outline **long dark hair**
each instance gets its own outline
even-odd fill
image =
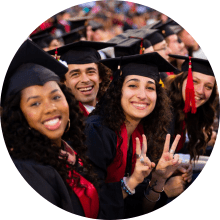
[[[143,125],[144,132],[147,138],[148,142],[148,153],[152,161],[157,163],[162,154],[164,143],[166,133],[167,135],[167,130],[170,123],[171,114],[170,105],[170,101],[165,91],[157,81],[156,83],[157,101],[154,109],[151,114],[142,119],[140,123]],[[125,79],[124,77],[120,77],[118,80],[111,83],[105,95],[96,106],[96,109],[90,115],[99,115],[103,117],[103,124],[107,126],[111,129],[116,132],[117,136],[121,138],[120,133],[120,127],[126,120],[121,104],[122,90],[123,83]]]
[[[187,78],[188,73],[189,72],[185,71],[172,78],[168,78],[165,83],[167,90],[172,102],[173,109],[175,116],[175,135],[181,133],[183,121],[185,120],[189,139],[189,143],[187,144],[187,148],[189,152],[191,160],[199,157],[199,155],[204,154],[207,144],[211,138],[212,132],[212,125],[214,121],[215,116],[216,104],[217,88],[216,81],[212,93],[208,101],[204,104],[198,108],[196,114],[187,113],[187,115],[183,112],[184,106],[184,101],[182,97],[182,88],[184,80]],[[205,132],[209,138],[205,139],[204,132]]]
[[[68,176],[69,171],[75,170],[79,173],[84,175],[89,181],[96,185],[96,180],[93,175],[92,168],[88,161],[88,159],[85,155],[87,148],[84,144],[85,141],[83,116],[79,109],[78,104],[75,98],[70,91],[66,86],[62,84],[58,84],[64,94],[69,105],[69,113],[70,121],[71,125],[69,130],[64,134],[62,138],[66,141],[71,141],[74,143],[73,148],[77,153],[77,162],[79,157],[83,164],[83,170],[77,163],[74,165],[70,165],[67,161],[67,155],[60,155],[60,148],[54,144],[52,144],[50,139],[36,130],[32,128],[30,129],[28,124],[20,108],[21,93],[11,96],[5,101],[1,117],[1,122],[3,133],[4,139],[10,155],[14,159],[29,160],[33,160],[41,164],[46,165],[50,165],[56,169],[63,179],[69,190],[70,189],[66,181],[69,177]],[[83,187],[78,183],[79,178],[76,178],[76,185]]]

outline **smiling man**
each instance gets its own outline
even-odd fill
[[[97,102],[101,97],[104,93],[108,86],[110,82],[110,78],[111,72],[102,64],[98,62],[102,59],[101,58],[97,50],[103,49],[103,48],[115,46],[115,44],[109,43],[98,42],[84,41],[81,41],[66,45],[57,49],[57,55],[60,56],[60,60],[64,61],[67,63],[69,71],[65,75],[65,76],[62,80],[66,86],[70,88],[73,94],[79,102],[80,107],[86,117],[94,109]],[[56,50],[52,50],[48,52],[52,55],[54,55]]]

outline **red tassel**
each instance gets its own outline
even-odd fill
[[[143,45],[143,38],[136,37],[132,36],[129,36],[129,38],[141,39],[140,45],[140,49],[139,54],[143,54],[144,50]]]
[[[191,109],[191,113],[194,114],[196,113],[197,109],[195,104],[195,100],[194,87],[192,73],[192,68],[191,57],[189,57],[189,65],[187,81],[185,92],[185,105],[183,111],[186,113],[190,112]]]
[[[58,60],[58,55],[57,57],[58,52],[56,47],[55,55],[55,59]]]

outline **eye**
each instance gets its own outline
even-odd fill
[[[197,82],[197,80],[193,80],[193,83],[196,84]]]
[[[137,86],[133,84],[127,86],[131,88],[136,88]]]
[[[80,76],[79,75],[79,73],[73,73],[69,76],[74,77]]]
[[[57,95],[52,98],[55,100],[57,100],[61,98],[61,96],[59,95]]]
[[[147,86],[149,87],[146,87],[146,89],[154,91],[155,89],[155,88],[151,86]]]
[[[36,107],[40,105],[40,102],[35,102],[30,105],[32,107]]]
[[[207,90],[212,90],[214,88],[211,86],[206,86]]]

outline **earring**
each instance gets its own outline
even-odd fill
[[[66,128],[65,133],[69,131],[70,127],[70,119],[68,119],[67,130]]]

